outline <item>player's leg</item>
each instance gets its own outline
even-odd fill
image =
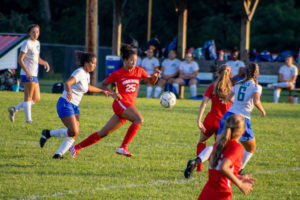
[[[185,85],[185,83],[183,79],[182,78],[178,78],[176,79],[175,79],[172,85],[174,89],[174,90],[176,93],[176,95],[179,95],[179,85]]]
[[[78,151],[91,145],[96,143],[114,131],[119,128],[124,124],[116,114],[115,113],[101,130],[92,134],[84,140],[79,143],[76,145],[71,147],[70,150],[71,154],[73,158],[76,158]]]
[[[40,88],[39,83],[36,83],[35,86],[32,98],[32,105],[40,101]]]
[[[151,84],[147,84],[147,90],[146,88],[147,92],[147,98],[151,98],[152,94],[153,86]]]
[[[197,93],[197,85],[196,87],[197,83],[197,81],[194,77],[192,80],[191,78],[189,82],[190,92],[192,97],[196,97]]]
[[[163,88],[167,82],[166,80],[162,78],[162,79],[159,80],[157,84],[157,88],[156,86],[154,93],[154,98],[158,98],[158,97],[160,94],[162,90],[162,86]]]
[[[24,87],[24,101],[23,105],[25,116],[26,122],[28,123],[32,123],[32,117],[31,113],[32,99],[34,92],[36,84],[36,83],[32,81],[30,82],[25,82],[23,83]]]
[[[131,126],[129,127],[121,145],[119,149],[118,147],[117,153],[120,154],[130,157],[132,156],[132,154],[128,152],[127,148],[129,144],[136,134],[140,127],[144,121],[143,117],[142,116],[138,110],[134,107],[128,107],[122,114],[122,118],[126,119],[132,122]]]

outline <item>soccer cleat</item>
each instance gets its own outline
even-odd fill
[[[30,121],[26,121],[27,124],[33,124],[33,121],[31,119]]]
[[[14,107],[9,107],[8,112],[9,110],[10,120],[12,122],[14,122],[16,113],[16,111]]]
[[[195,160],[189,160],[187,164],[187,168],[185,169],[184,174],[185,178],[190,178],[194,169],[197,167],[197,164]]]
[[[74,145],[72,146],[71,146],[69,150],[71,154],[72,157],[75,158],[77,157],[78,151],[79,150],[76,150]]]
[[[125,148],[118,148],[116,152],[117,154],[122,155],[129,157],[132,157],[134,155],[132,154]]]
[[[56,153],[53,157],[53,159],[63,159],[65,158],[61,156],[63,155],[57,154]]]
[[[40,146],[42,149],[45,144],[47,140],[48,139],[52,136],[50,136],[50,131],[46,129],[45,128],[42,132],[42,135],[40,139]]]

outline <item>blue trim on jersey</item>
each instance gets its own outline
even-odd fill
[[[240,139],[240,142],[247,141],[248,141],[254,138],[253,129],[251,128],[251,124],[250,119],[246,118],[244,118],[245,122],[245,132]],[[231,112],[226,112],[220,121],[219,126],[218,134],[220,134],[222,131],[225,124],[226,119],[230,116],[234,114],[236,114]]]
[[[74,115],[76,114],[80,114],[79,107],[69,102],[65,99],[61,97],[60,97],[57,103],[57,111],[59,118],[61,118]]]
[[[32,76],[33,79],[31,80],[26,78],[28,77],[25,75],[21,75],[21,82],[32,82],[39,83],[37,76]]]

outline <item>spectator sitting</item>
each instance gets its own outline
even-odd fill
[[[152,49],[148,49],[146,53],[147,55],[147,57],[142,60],[141,68],[142,66],[151,77],[156,69],[158,69],[160,65],[158,59],[154,57],[154,51]],[[152,94],[152,85],[148,84],[147,85],[147,98],[151,98]],[[140,82],[143,84],[145,84],[145,82]]]
[[[284,88],[290,90],[294,89],[295,86],[295,82],[298,74],[298,70],[296,66],[294,65],[293,64],[293,57],[291,56],[286,56],[285,62],[286,64],[280,67],[278,77],[279,83],[269,84],[268,85],[269,88],[275,88],[273,97],[274,103],[278,103],[278,102],[280,95],[281,89]]]
[[[232,52],[231,53],[231,60],[225,63],[227,65],[231,67],[231,75],[233,83],[234,83],[243,79],[245,74],[245,65],[243,61],[239,60],[238,61],[239,53],[239,52],[237,48],[234,48]]]
[[[181,61],[176,58],[176,54],[175,50],[170,50],[168,54],[168,59],[165,59],[162,63],[162,67],[161,69],[162,73],[162,77],[158,82],[156,89],[155,87],[154,98],[158,98],[159,94],[160,95],[163,85],[164,87],[167,83],[171,85],[176,77],[178,76],[179,65],[181,64]]]
[[[197,88],[196,86],[197,82],[196,78],[199,70],[199,67],[197,62],[193,61],[192,53],[187,53],[185,57],[185,61],[182,61],[179,67],[179,77],[173,81],[173,87],[178,95],[179,91],[179,85],[189,85],[190,87],[191,96],[194,97],[197,95]]]

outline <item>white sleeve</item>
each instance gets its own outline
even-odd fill
[[[194,71],[199,71],[199,66],[197,62],[193,61],[193,67]]]
[[[279,70],[279,74],[283,74],[284,73],[283,70],[283,66],[281,66]]]
[[[28,40],[27,40],[22,44],[21,48],[21,52],[27,53],[28,49]]]
[[[254,93],[258,93],[261,94],[262,92],[262,87],[259,85],[257,85],[256,89],[255,87]]]
[[[292,75],[295,76],[296,75],[297,77],[298,73],[298,70],[296,66],[293,68],[293,70]]]
[[[163,61],[161,65],[164,67],[166,67],[165,64],[166,66],[167,59],[163,60]]]
[[[240,61],[239,67],[245,68],[245,65],[243,61]]]
[[[179,66],[179,70],[183,71],[184,65],[183,67],[184,63],[185,62],[181,62]]]
[[[76,81],[77,84],[81,79],[82,79],[84,74],[83,75],[84,71],[82,70],[76,70],[72,73],[71,77],[74,77]]]
[[[142,60],[141,67],[145,68],[145,66],[146,58],[145,58]]]
[[[158,59],[155,58],[155,67],[159,67],[160,65]]]

